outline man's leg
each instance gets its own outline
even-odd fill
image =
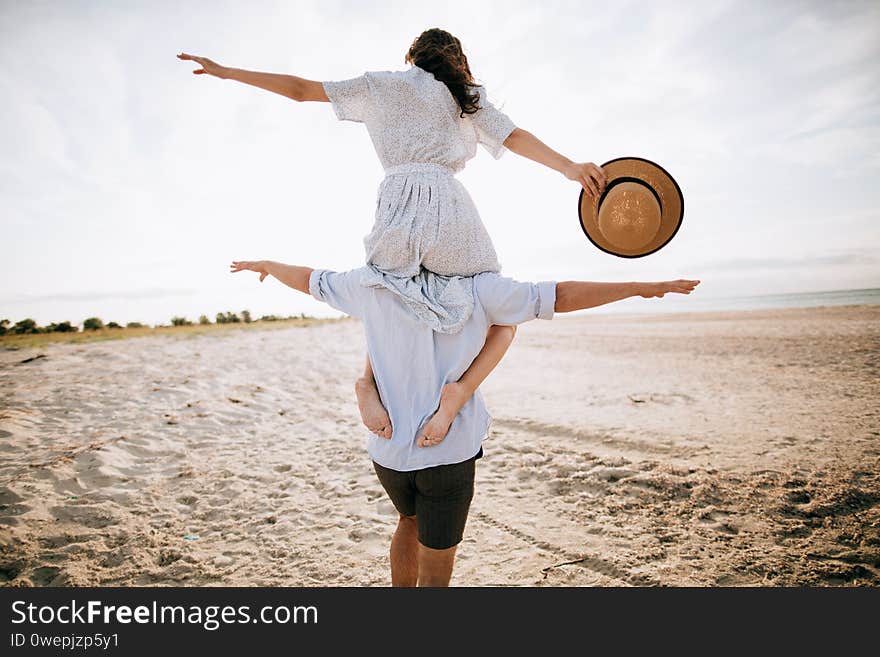
[[[482,349],[462,376],[458,381],[444,385],[441,391],[441,400],[439,408],[424,426],[417,439],[417,445],[421,447],[429,447],[440,443],[445,437],[453,420],[464,405],[482,383],[499,363],[511,345],[516,332],[516,326],[491,325],[488,330],[486,340]]]
[[[418,587],[448,587],[451,579],[457,545],[441,550],[434,549],[418,544]]]
[[[416,514],[418,518],[418,586],[448,586],[452,575],[457,546],[461,542],[474,492],[475,468],[476,456],[460,463],[430,467],[416,472],[415,477],[416,494],[415,499]]]
[[[373,466],[379,481],[399,514],[398,524],[392,538],[390,549],[390,561],[392,586],[417,586],[419,570],[418,557],[418,527],[416,513],[416,493],[413,473],[397,471],[380,465],[374,461]]]
[[[415,587],[418,583],[420,568],[420,561],[417,520],[415,516],[407,516],[400,514],[397,528],[392,539],[390,551],[391,574],[392,586],[397,587]]]

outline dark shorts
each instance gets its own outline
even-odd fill
[[[457,545],[462,539],[470,505],[474,491],[475,461],[483,455],[481,447],[477,455],[460,463],[436,466],[420,470],[405,472],[390,469],[373,462],[378,478],[400,515],[417,517],[419,543],[432,549],[446,549]]]

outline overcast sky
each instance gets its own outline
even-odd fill
[[[326,307],[270,279],[259,285],[256,275],[227,271],[232,259],[265,259],[340,269],[363,265],[362,239],[372,226],[376,190],[383,174],[364,125],[337,121],[328,103],[300,103],[233,81],[191,75],[195,66],[174,56],[183,51],[210,57],[221,64],[322,80],[351,78],[367,70],[403,70],[403,55],[414,37],[429,26],[447,29],[462,39],[474,75],[512,120],[573,160],[597,162],[631,154],[658,161],[676,177],[686,198],[683,226],[669,246],[643,259],[620,259],[595,249],[583,235],[576,216],[579,187],[556,172],[509,152],[496,162],[482,148],[459,177],[469,190],[496,245],[504,273],[522,279],[648,280],[687,277],[703,280],[694,297],[880,286],[880,5],[876,2],[517,2],[261,2],[16,2],[0,1],[0,227],[2,235],[0,318],[79,322],[90,314],[118,321],[166,322],[174,313],[190,316],[249,308],[253,314],[329,313]]]

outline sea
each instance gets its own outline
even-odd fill
[[[640,297],[632,298],[583,312],[610,314],[650,314],[659,313],[723,311],[817,307],[824,306],[857,305],[880,305],[880,288],[850,289],[782,294],[735,296],[700,295],[699,285],[690,295],[667,294],[662,298],[645,299]]]

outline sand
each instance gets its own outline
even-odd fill
[[[483,388],[494,422],[477,470],[476,494],[451,583],[462,586],[503,585],[878,585],[880,573],[880,305],[805,309],[640,316],[586,315],[523,324],[510,353]],[[238,331],[188,337],[149,337],[85,344],[56,344],[0,352],[0,576],[5,585],[222,585],[289,586],[388,585],[387,548],[397,517],[375,478],[365,448],[352,388],[365,352],[361,325],[353,320],[301,328]]]

